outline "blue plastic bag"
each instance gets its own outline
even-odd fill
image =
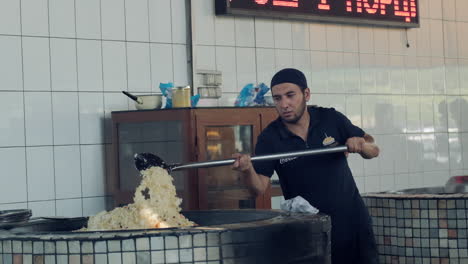
[[[264,95],[271,89],[264,83],[260,83],[257,87],[257,93],[255,97],[254,102],[257,105],[267,105],[266,101],[264,97]]]
[[[172,82],[168,82],[170,83],[160,83],[159,87],[164,97],[166,97],[166,104],[164,108],[169,109],[167,108],[172,108],[172,89],[174,86]]]
[[[250,84],[245,85],[236,99],[235,104],[235,106],[241,107],[250,106],[254,104],[253,99],[254,101],[255,91],[255,87],[252,83],[248,83]]]

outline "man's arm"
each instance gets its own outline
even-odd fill
[[[233,156],[236,160],[232,167],[233,169],[238,171],[242,173],[249,189],[253,196],[257,196],[263,194],[267,188],[270,182],[270,178],[261,174],[257,174],[253,166],[249,155],[241,154],[234,154]]]
[[[371,159],[378,156],[380,151],[378,146],[375,143],[374,138],[370,135],[365,133],[363,137],[353,137],[349,138],[346,142],[346,146],[348,147],[348,152],[353,153],[359,153],[363,158],[367,159]]]

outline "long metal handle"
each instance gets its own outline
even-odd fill
[[[255,156],[250,159],[253,161],[259,161],[276,160],[282,158],[306,156],[332,153],[343,152],[347,151],[347,146],[340,146],[338,147],[326,148],[305,150],[272,154]],[[201,162],[196,162],[184,164],[178,164],[171,166],[171,171],[186,169],[195,168],[205,168],[221,166],[230,165],[234,163],[236,159],[225,159],[223,160],[216,160]]]

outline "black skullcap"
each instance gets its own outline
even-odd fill
[[[278,84],[285,83],[292,83],[297,85],[303,90],[308,87],[305,75],[300,71],[296,69],[292,68],[285,68],[276,73],[273,77],[271,81],[271,88],[276,85]]]

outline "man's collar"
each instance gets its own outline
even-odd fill
[[[309,131],[314,127],[320,122],[320,117],[317,110],[317,106],[308,106],[307,109],[308,112],[310,117],[309,124]],[[286,126],[282,121],[280,116],[275,121],[279,131],[280,137],[282,139],[284,139],[295,136]]]

